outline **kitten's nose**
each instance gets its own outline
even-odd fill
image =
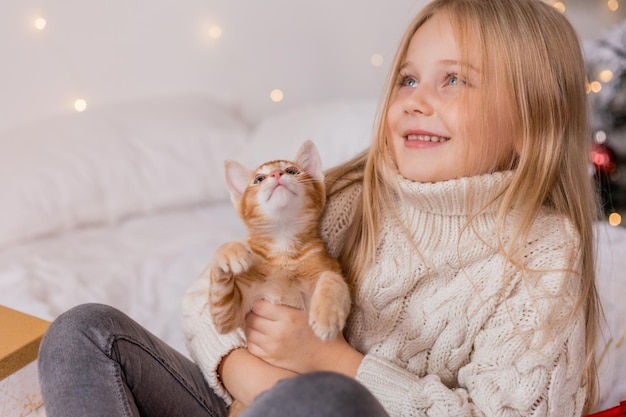
[[[270,176],[275,178],[278,179],[283,175],[283,171],[279,170],[274,170],[269,174]]]

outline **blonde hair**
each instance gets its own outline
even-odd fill
[[[331,195],[355,180],[363,183],[362,196],[350,228],[344,239],[340,260],[349,277],[360,276],[374,257],[377,234],[381,217],[394,212],[388,203],[394,201],[395,184],[392,178],[386,178],[383,166],[392,164],[387,148],[385,130],[385,116],[396,90],[396,78],[405,59],[409,43],[419,27],[436,13],[444,13],[450,18],[462,56],[467,58],[468,40],[479,41],[482,57],[482,84],[491,87],[482,89],[484,104],[495,103],[495,95],[503,95],[511,104],[511,118],[517,131],[514,138],[516,153],[503,164],[494,165],[492,170],[513,169],[512,185],[503,193],[498,215],[502,226],[512,206],[521,214],[506,253],[510,256],[521,246],[539,212],[546,207],[569,218],[580,236],[582,260],[582,293],[576,310],[584,309],[586,321],[586,345],[587,359],[584,378],[588,394],[585,409],[587,414],[596,400],[597,378],[594,356],[600,310],[595,284],[594,243],[592,225],[597,215],[595,195],[588,172],[588,141],[589,133],[585,85],[586,77],[581,47],[576,33],[567,19],[552,7],[539,0],[434,0],[417,15],[407,29],[397,50],[380,104],[372,143],[369,149],[344,165],[329,170],[326,175]],[[483,124],[498,122],[492,116],[497,109],[486,107]]]

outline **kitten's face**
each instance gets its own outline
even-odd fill
[[[226,163],[226,179],[233,203],[247,223],[267,220],[284,222],[304,220],[306,216],[320,216],[325,202],[325,192],[321,164],[318,152],[312,142],[305,142],[294,161],[279,160],[267,162],[258,167],[255,171],[250,171],[237,162],[230,161]]]
[[[270,216],[280,213],[290,212],[299,210],[303,203],[303,199],[306,198],[307,182],[314,181],[312,177],[291,161],[273,161],[260,166],[257,170],[244,193],[244,198],[250,198],[255,200],[261,211]]]

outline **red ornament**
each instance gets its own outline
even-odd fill
[[[626,399],[625,401],[621,401],[619,405],[609,409],[598,412],[593,414],[590,414],[586,417],[615,417],[626,416]]]
[[[592,146],[590,154],[591,161],[595,168],[597,173],[605,174],[609,175],[615,173],[617,169],[617,160],[616,153],[608,145],[604,144],[594,143]]]

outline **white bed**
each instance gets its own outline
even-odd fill
[[[220,243],[241,237],[246,233],[230,204],[221,174],[224,158],[251,164],[278,157],[291,158],[304,139],[314,140],[327,167],[346,159],[367,146],[379,91],[403,26],[426,0],[288,2],[283,0],[247,3],[185,0],[176,3],[160,0],[89,2],[62,0],[44,6],[35,0],[0,4],[0,16],[5,18],[0,46],[7,61],[1,71],[0,128],[0,304],[51,320],[75,304],[99,301],[118,307],[184,353],[180,324],[180,306],[183,292],[208,262]],[[607,313],[607,349],[602,361],[602,409],[626,398],[626,302],[626,229],[599,224],[599,282]],[[624,8],[609,16],[587,0],[568,0],[568,14],[587,38],[624,16]],[[87,110],[79,114],[72,109],[75,98],[86,98]],[[274,88],[284,91],[284,100],[271,103],[268,93]],[[213,37],[218,26],[222,36]]]

